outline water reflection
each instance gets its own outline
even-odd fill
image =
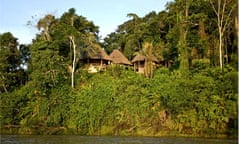
[[[192,138],[186,138],[166,137],[157,138],[155,137],[119,137],[93,136],[89,136],[67,135],[47,136],[39,135],[1,135],[1,144],[237,144],[238,142],[237,140],[215,139]]]

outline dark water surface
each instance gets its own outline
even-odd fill
[[[237,144],[238,140],[216,139],[191,138],[187,138],[165,137],[157,137],[159,138],[153,137],[121,137],[115,136],[117,137],[99,136],[89,136],[67,135],[47,136],[37,135],[1,135],[1,144]]]

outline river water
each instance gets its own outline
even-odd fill
[[[56,135],[52,136],[34,135],[1,135],[0,140],[1,138],[1,144],[237,144],[238,140],[216,139],[193,138],[186,138],[166,137],[123,137],[115,136],[117,137],[107,136],[89,136],[67,135]]]

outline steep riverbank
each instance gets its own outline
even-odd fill
[[[2,110],[3,121],[1,133],[28,134],[69,134],[92,135],[111,135],[134,136],[189,136],[194,137],[198,136],[203,137],[237,137],[237,133],[238,129],[237,124],[238,117],[237,112],[237,93],[235,79],[237,72],[227,70],[223,73],[215,69],[205,69],[197,73],[192,73],[192,76],[188,78],[181,77],[177,72],[172,72],[166,69],[160,69],[155,72],[154,78],[148,79],[131,71],[122,69],[110,69],[105,72],[96,74],[87,74],[83,75],[84,71],[79,72],[78,85],[76,89],[72,90],[68,86],[61,84],[57,87],[50,90],[48,95],[40,95],[32,86],[31,82],[22,88],[10,94],[6,94],[1,97],[2,103],[6,103],[7,107]],[[10,115],[15,108],[18,112]]]

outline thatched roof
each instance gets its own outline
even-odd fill
[[[97,59],[110,60],[110,61],[113,60],[109,57],[111,56],[107,56],[109,55],[101,48],[100,47],[97,51],[91,52],[87,52],[86,57],[92,59]]]
[[[133,58],[132,63],[134,63],[140,61],[145,61],[146,57],[146,56],[139,54],[138,54]],[[151,59],[152,61],[157,62],[158,62],[158,59],[156,57],[152,56]]]
[[[132,63],[139,61],[144,61],[145,60],[145,56],[141,55],[142,54],[138,54],[133,58]]]
[[[110,55],[110,59],[111,58],[113,63],[118,64],[132,65],[131,64],[131,63],[119,50],[115,49]]]

